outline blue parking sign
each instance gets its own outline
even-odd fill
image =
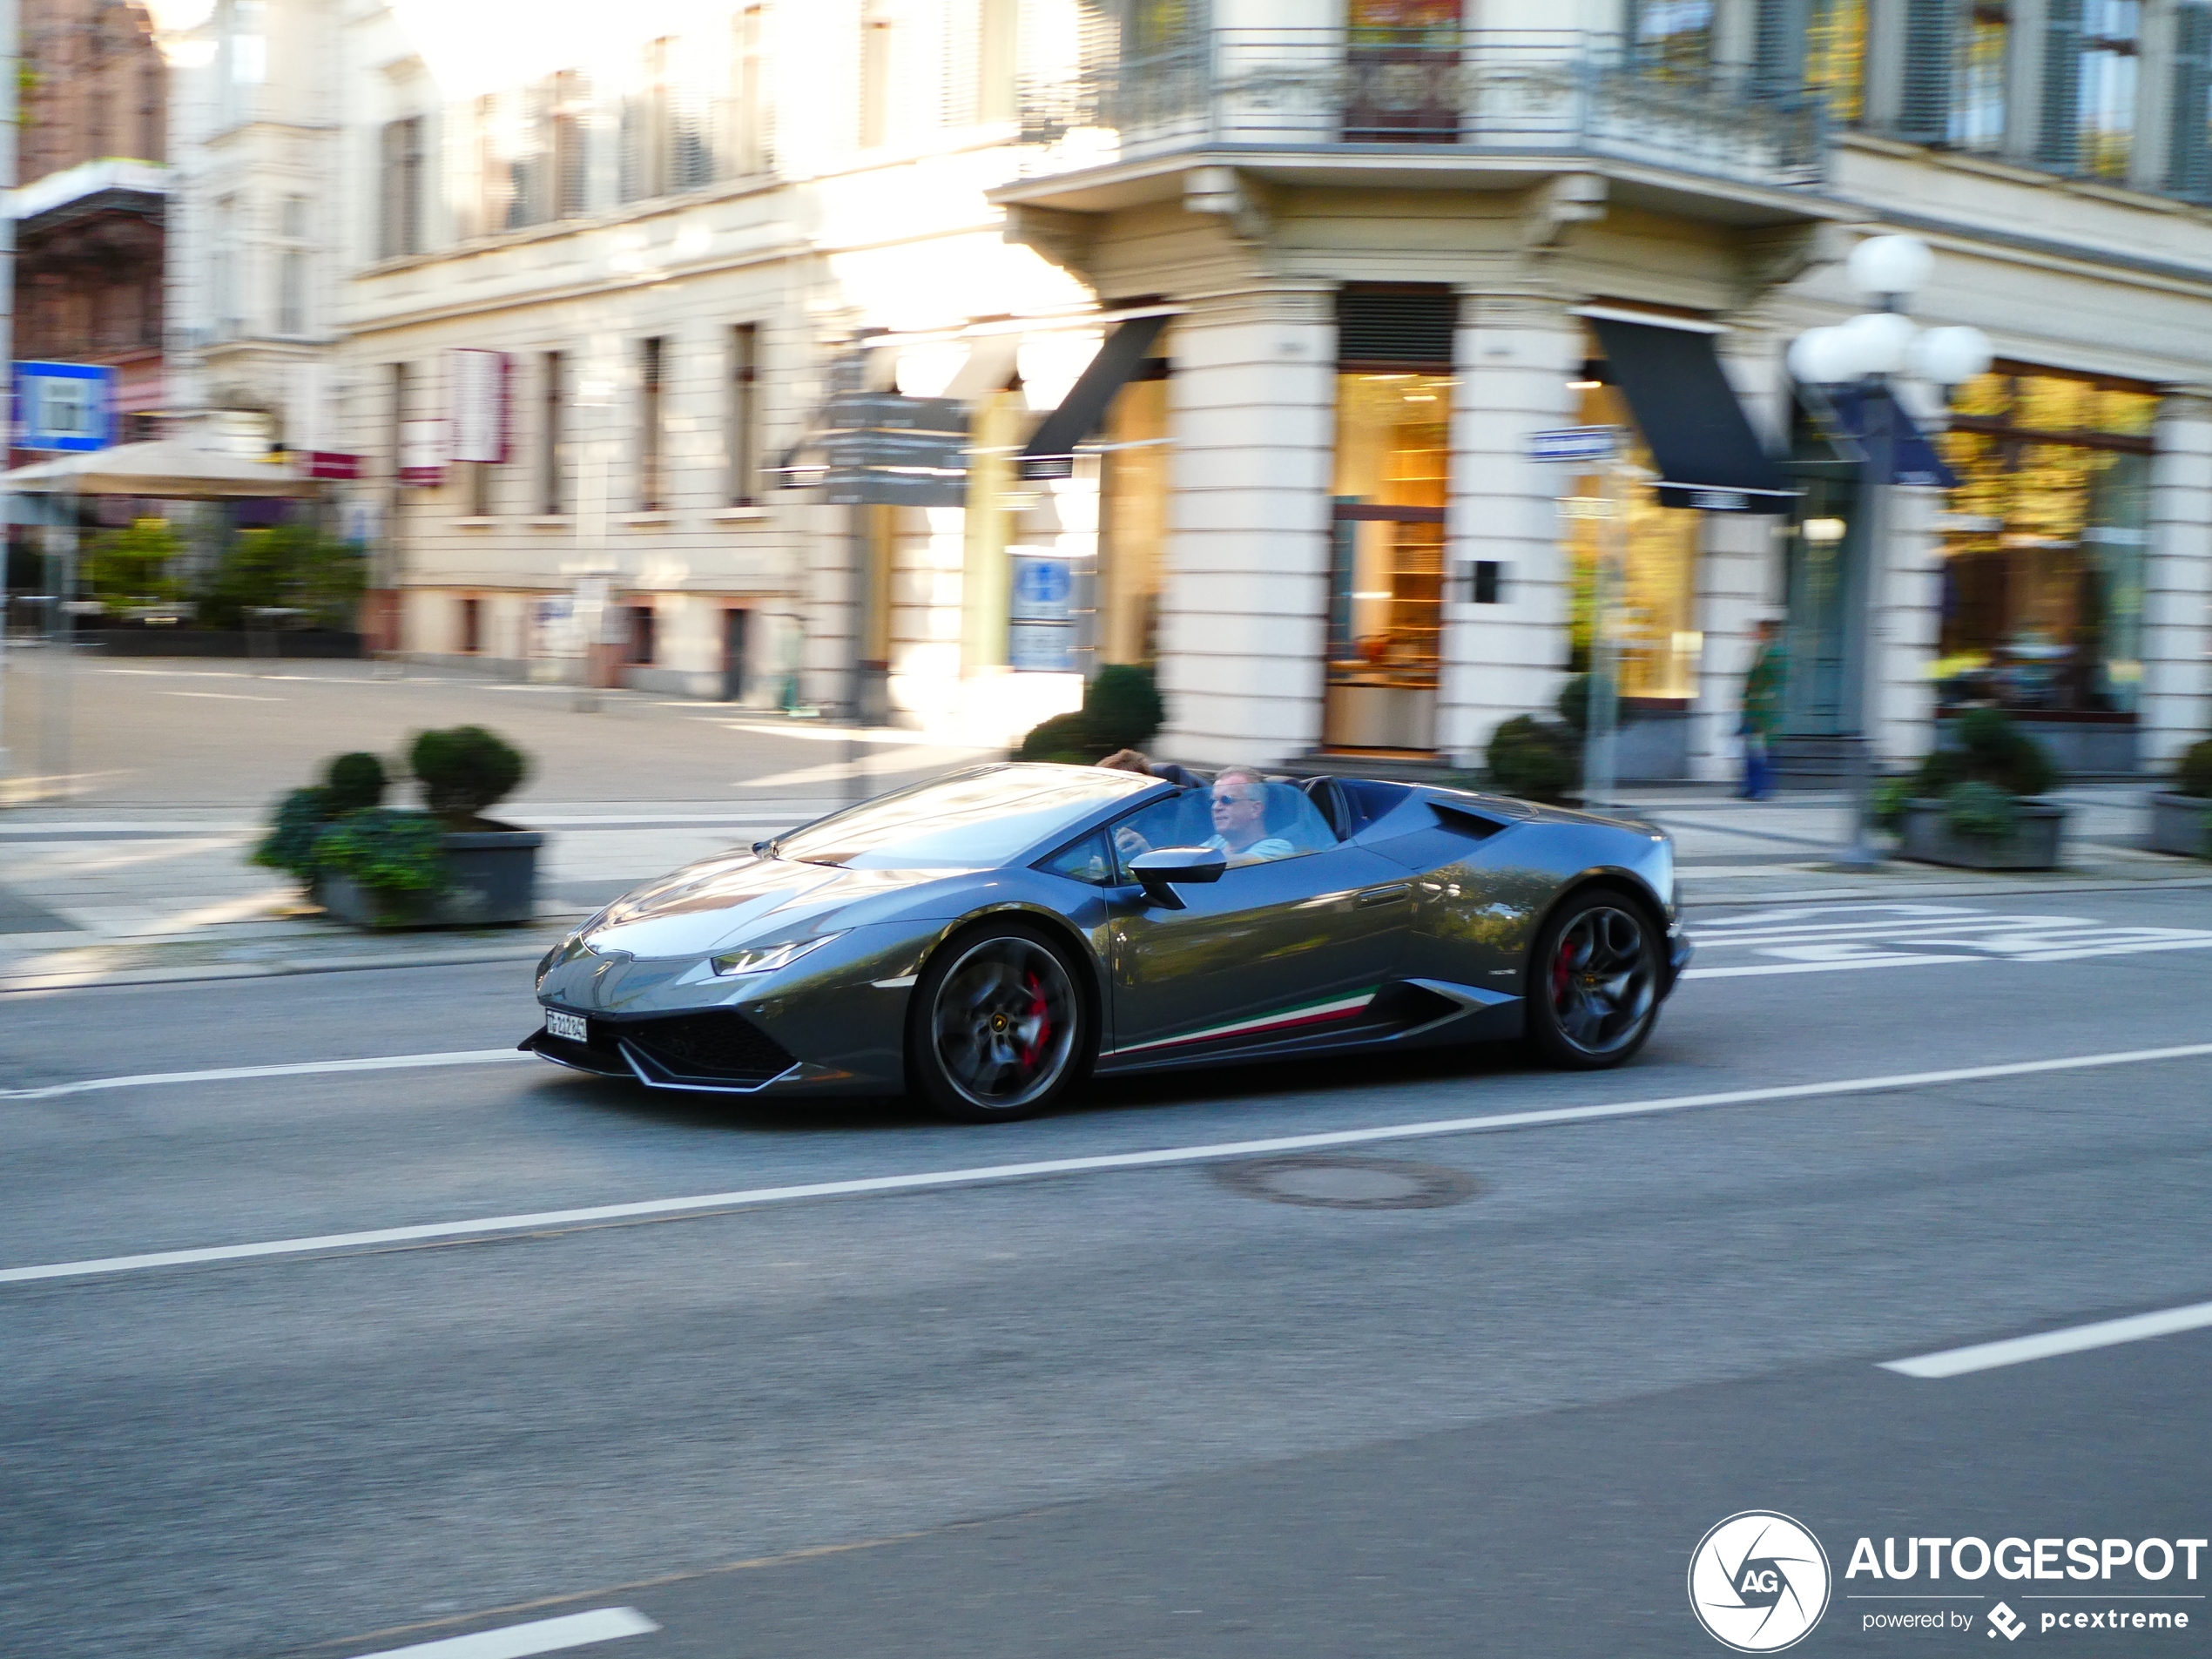
[[[107,366],[21,361],[15,364],[16,416],[14,446],[27,449],[82,452],[102,449],[113,443],[115,369]]]

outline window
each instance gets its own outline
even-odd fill
[[[1115,861],[1107,838],[1103,832],[1086,836],[1039,864],[1038,868],[1085,884],[1102,887],[1116,886],[1117,878]]]
[[[861,149],[879,148],[887,141],[890,131],[894,40],[890,17],[870,5],[862,17],[860,45],[859,104],[857,141]]]
[[[1959,149],[1992,152],[2001,148],[2006,136],[2007,62],[2010,37],[2009,0],[1975,0],[1964,17],[1954,47],[1952,104],[1948,114],[1948,142]]]
[[[759,326],[751,323],[735,326],[731,331],[727,454],[730,470],[728,498],[733,506],[748,507],[758,505],[759,460]]]
[[[379,202],[378,253],[380,258],[401,257],[421,252],[423,161],[423,118],[412,117],[384,124],[380,135],[380,170],[374,197]]]
[[[1978,703],[2083,718],[2128,718],[2140,693],[2144,567],[2148,542],[2148,482],[2157,397],[2148,388],[2003,365],[1961,390],[1943,450],[1961,481],[1937,523],[1944,536],[1939,699],[1948,707]]]
[[[550,144],[554,199],[551,210],[556,219],[580,216],[586,210],[588,186],[587,158],[583,122],[585,101],[583,78],[576,71],[564,71],[553,77]]]
[[[1017,87],[1019,0],[978,0],[975,119],[984,123],[1012,120],[1017,116]]]
[[[2085,0],[2080,64],[2078,166],[2081,172],[2098,177],[2121,180],[2127,179],[2133,153],[2137,97],[2141,6],[2139,0]]]
[[[1706,79],[1711,68],[1715,34],[1715,6],[1712,0],[1636,0],[1633,6],[1633,48],[1640,70],[1649,77],[1664,80],[1698,83]]]
[[[1189,847],[1212,847],[1225,853],[1231,866],[1268,862],[1326,851],[1339,844],[1339,837],[1319,809],[1295,784],[1268,780],[1240,767],[1217,772],[1209,788],[1186,790],[1139,809],[1112,828],[1112,838],[1126,880],[1130,860],[1150,851]]]
[[[664,364],[665,341],[655,336],[641,341],[638,464],[638,510],[648,512],[660,511],[665,504]]]
[[[493,464],[486,462],[468,462],[468,516],[484,518],[490,516],[493,511],[492,498]]]
[[[1866,0],[1814,0],[1807,23],[1804,85],[1823,97],[1830,119],[1844,125],[1856,125],[1863,117],[1867,35]]]
[[[543,354],[542,413],[538,462],[541,512],[550,516],[557,516],[566,511],[570,457],[565,432],[565,354],[556,350]]]
[[[229,339],[239,331],[235,264],[239,216],[236,198],[223,197],[215,203],[212,241],[210,252],[210,308],[217,337]]]
[[[765,8],[760,5],[746,6],[736,20],[734,96],[736,104],[732,165],[739,175],[764,171],[769,165],[770,116],[766,106],[765,43]]]
[[[651,666],[656,659],[656,611],[651,604],[630,606],[629,649],[627,661],[631,666]]]
[[[307,334],[310,327],[307,292],[309,253],[302,245],[307,239],[308,204],[306,198],[296,196],[285,198],[280,212],[280,233],[287,246],[279,252],[278,333],[294,337]]]
[[[2191,3],[2176,6],[2172,15],[2174,46],[2168,110],[2168,142],[2166,188],[2181,198],[2201,202],[2212,196],[2212,5]]]
[[[1443,599],[1444,533],[1450,454],[1451,363],[1455,300],[1447,289],[1379,287],[1347,288],[1339,297],[1339,363],[1323,743],[1332,748],[1433,749]]]
[[[1096,645],[1101,663],[1149,663],[1156,661],[1169,500],[1169,362],[1157,358],[1145,361],[1117,395],[1109,408],[1100,489],[1099,561]]]
[[[482,648],[481,617],[482,603],[478,597],[468,597],[460,600],[460,652],[465,655],[478,655]]]
[[[1601,368],[1596,382],[1583,381],[1578,424],[1614,426],[1630,436],[1620,500],[1600,473],[1580,475],[1560,503],[1561,533],[1570,573],[1569,667],[1576,672],[1589,671],[1595,638],[1597,577],[1607,536],[1621,533],[1619,583],[1613,621],[1620,696],[1675,705],[1694,697],[1702,638],[1694,627],[1696,573],[1702,517],[1697,511],[1660,505],[1656,467],[1618,388],[1603,381]],[[1586,347],[1593,362],[1601,355],[1594,331]]]

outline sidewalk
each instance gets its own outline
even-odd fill
[[[478,933],[361,934],[306,914],[295,887],[246,861],[260,833],[255,813],[240,808],[30,808],[0,815],[0,992],[436,963],[532,961],[585,914],[631,887],[698,857],[746,844],[841,805],[838,796],[762,792],[759,800],[534,801],[513,816],[548,833],[536,924]],[[2135,845],[2144,833],[2142,792],[2121,786],[2067,790],[2059,798],[2075,809],[2062,871],[2001,875],[1891,862],[1871,873],[1843,873],[1831,862],[1846,829],[1844,802],[1837,795],[1790,795],[1759,803],[1678,790],[1622,791],[1625,805],[1675,836],[1683,901],[1703,907],[2212,886],[2212,864],[2148,853]]]

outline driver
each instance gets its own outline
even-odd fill
[[[1211,818],[1216,833],[1202,845],[1226,853],[1231,864],[1264,861],[1292,856],[1296,850],[1291,840],[1264,833],[1266,783],[1260,774],[1248,768],[1232,767],[1217,773],[1212,786]]]

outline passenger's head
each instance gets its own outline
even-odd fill
[[[1216,773],[1211,790],[1211,818],[1215,832],[1231,851],[1240,850],[1264,838],[1266,784],[1259,773],[1247,768],[1232,767]]]

